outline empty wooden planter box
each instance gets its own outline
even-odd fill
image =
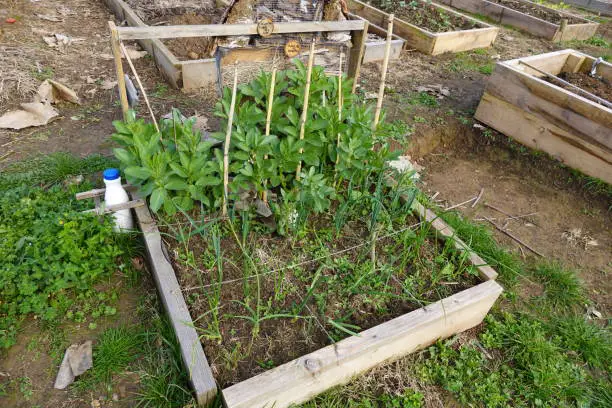
[[[456,31],[434,33],[422,28],[404,21],[399,17],[395,15],[393,29],[394,33],[406,41],[405,48],[415,49],[425,54],[436,55],[446,52],[458,52],[490,47],[496,39],[499,28],[485,23],[446,7],[433,3],[426,4],[448,13],[472,22],[479,28]],[[372,24],[384,30],[387,26],[389,14],[358,0],[348,0],[348,5],[351,12],[366,19]],[[416,0],[424,3],[422,0]]]
[[[463,10],[488,17],[498,24],[507,25],[518,28],[530,34],[556,42],[574,40],[585,40],[591,38],[596,32],[599,24],[578,16],[561,11],[552,9],[526,0],[513,0],[517,4],[521,4],[537,13],[555,13],[560,14],[568,20],[566,24],[561,22],[554,23],[509,7],[493,1],[481,0],[436,0],[444,4]]]
[[[175,88],[181,88],[187,90],[197,89],[215,82],[220,81],[220,73],[222,66],[230,64],[237,60],[252,61],[267,61],[274,55],[275,50],[257,49],[242,49],[228,50],[218,53],[217,58],[208,58],[184,61],[179,60],[160,39],[139,39],[139,43],[154,59],[156,64],[168,82]],[[125,21],[130,27],[148,27],[145,23],[140,19],[129,5],[122,0],[104,0],[119,21]],[[366,41],[363,53],[363,62],[371,62],[384,59],[384,41]],[[390,58],[395,59],[399,57],[404,40],[395,35],[391,44]],[[385,37],[385,31],[377,27],[373,26],[367,31]],[[360,39],[354,36],[353,48],[358,48]],[[361,19],[357,16],[351,16],[355,19]]]
[[[479,272],[482,283],[431,304],[398,317],[333,344],[322,348],[222,390],[224,405],[229,408],[283,408],[304,402],[335,386],[347,383],[355,376],[383,363],[388,362],[425,347],[440,339],[446,338],[480,324],[503,290],[495,281],[498,273],[456,236],[453,230],[433,212],[414,201],[413,208],[420,219],[430,223],[439,239],[453,239],[453,244],[458,250],[466,253],[469,260]],[[164,253],[160,233],[146,206],[135,207],[136,218],[143,235],[152,271],[162,302],[177,336],[184,364],[199,404],[203,405],[212,401],[217,393],[216,384],[173,268]]]
[[[594,177],[612,184],[612,111],[609,107],[580,95],[579,91],[575,91],[567,87],[563,88],[546,80],[541,71],[554,75],[564,72],[571,73],[588,73],[591,69],[595,58],[571,49],[496,63],[495,70],[488,83],[475,115],[476,119],[527,146],[547,153],[564,163]],[[612,65],[602,61],[597,67],[596,74],[612,82]]]

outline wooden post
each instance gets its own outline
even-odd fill
[[[124,121],[127,121],[129,117],[128,113],[129,107],[125,82],[124,73],[122,62],[119,37],[116,25],[111,21],[108,22],[111,33],[111,48],[113,53],[116,69],[120,99]]]
[[[126,59],[131,70],[132,71],[141,91],[144,99],[157,132],[160,132],[160,130],[156,119],[149,102],[146,92],[138,74],[124,45],[120,40],[119,43],[122,52]]]
[[[338,87],[338,120],[340,125],[342,114],[343,98],[342,85],[342,59],[343,55],[341,52],[339,60]],[[340,138],[340,131],[337,134],[337,149],[336,166],[338,165],[340,156],[339,154]]]
[[[355,93],[360,73],[361,66],[365,49],[369,24],[368,20],[364,20],[364,26],[362,31],[356,30],[352,32],[352,38],[353,46],[349,54],[347,75],[353,78],[353,82],[352,93]]]
[[[223,175],[224,190],[223,199],[222,215],[225,216],[227,215],[228,187],[229,177],[229,159],[228,157],[230,144],[235,106],[237,86],[237,78],[238,74],[237,63],[235,69],[230,109],[227,126],[224,146],[223,169],[224,174]]]
[[[381,82],[380,84],[375,115],[373,124],[372,129],[375,130],[378,124],[383,101],[385,84],[388,65],[390,54],[390,50],[393,33],[393,25],[394,15],[390,14],[389,16],[386,42],[384,58],[382,68]]]
[[[313,37],[310,47],[308,64],[307,69],[307,75],[305,87],[304,96],[301,119],[300,120],[300,128],[299,139],[300,141],[304,139],[305,128],[305,124],[307,119],[309,98],[311,79],[312,70],[314,59],[315,40]],[[301,159],[297,165],[296,174],[296,179],[300,180],[299,174],[301,170],[302,164]],[[303,149],[300,147],[300,154],[303,154]]]
[[[271,122],[271,117],[273,104],[275,84],[276,74],[276,68],[274,67],[272,71],[271,78],[271,82],[268,99],[267,113],[266,118],[265,132],[265,136],[269,136],[270,132]],[[262,200],[267,204],[267,194],[266,187],[268,181],[264,180],[264,190],[262,193]],[[268,158],[267,153],[264,157],[264,160]]]

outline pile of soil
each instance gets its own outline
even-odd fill
[[[438,8],[433,4],[428,4],[418,0],[414,0],[406,4],[406,2],[401,0],[394,0],[388,1],[384,0],[372,0],[370,3],[374,6],[388,13],[393,13],[402,20],[434,33],[457,31],[478,28],[478,23],[463,17],[455,15]]]
[[[573,17],[550,8],[542,8],[535,4],[520,0],[489,0],[525,14],[536,17],[555,24],[560,24],[563,19],[567,19],[569,24],[580,24],[585,22],[577,17]]]
[[[193,37],[191,38],[180,38],[164,40],[164,42],[172,53],[178,58],[182,60],[189,59],[196,59],[209,58],[214,48],[214,38],[210,37]],[[184,25],[211,24],[215,24],[215,15],[208,15],[192,13],[185,13],[187,14],[173,15],[162,19],[169,25]]]
[[[582,72],[573,73],[563,72],[558,75],[558,77],[578,87],[608,101],[612,101],[612,84],[604,78],[598,77],[594,77]],[[562,84],[556,81],[550,80],[548,81],[570,91],[575,91],[570,87]]]

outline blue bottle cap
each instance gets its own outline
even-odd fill
[[[108,168],[110,169],[105,169],[103,173],[103,176],[105,180],[115,180],[119,178],[120,177],[120,173],[118,169],[114,168]]]

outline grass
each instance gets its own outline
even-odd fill
[[[487,50],[479,49],[469,52],[463,52],[457,53],[452,61],[447,65],[447,69],[453,72],[465,73],[470,72],[478,72],[485,75],[491,75],[495,66],[495,62],[489,58]]]
[[[137,328],[129,328],[125,326],[112,327],[103,332],[97,341],[93,351],[94,367],[81,376],[82,377],[74,384],[80,390],[93,389],[102,383],[107,389],[111,389],[113,376],[123,371],[133,362],[137,359],[142,346],[142,335]]]
[[[2,169],[0,173],[0,190],[6,190],[10,188],[25,184],[32,186],[37,185],[44,185],[48,186],[59,183],[65,180],[70,176],[82,175],[94,173],[117,164],[116,160],[100,155],[92,155],[85,158],[78,158],[68,153],[59,152],[44,156],[39,156],[10,164]]]
[[[557,263],[550,263],[543,263],[536,265],[533,269],[532,274],[535,279],[543,285],[544,289],[543,295],[538,300],[539,303],[557,310],[561,310],[572,309],[583,304],[587,301],[580,281],[573,270],[568,269]]]

